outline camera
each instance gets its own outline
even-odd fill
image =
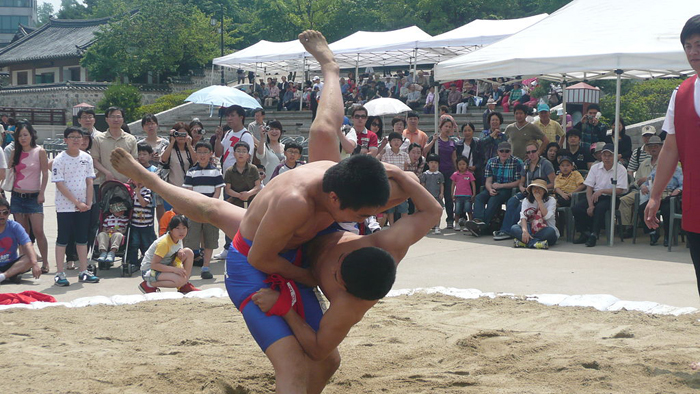
[[[175,137],[187,137],[188,135],[188,133],[186,132],[174,132],[173,135]]]
[[[270,131],[270,127],[266,124],[262,126],[261,125],[262,130],[266,132],[269,132]]]

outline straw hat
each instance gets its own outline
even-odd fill
[[[541,188],[546,192],[544,193],[548,193],[547,184],[544,180],[540,179],[535,179],[529,184],[527,188],[528,194],[532,194],[532,192],[531,188],[533,187],[537,187]]]

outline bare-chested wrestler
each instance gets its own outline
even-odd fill
[[[310,131],[309,153],[312,163],[279,176],[258,195],[247,211],[218,200],[213,200],[168,184],[143,169],[126,153],[118,150],[113,153],[112,160],[117,170],[157,192],[181,212],[195,221],[212,223],[234,239],[227,263],[227,289],[234,303],[242,312],[252,334],[272,363],[276,374],[277,391],[287,393],[320,393],[340,364],[337,347],[350,330],[379,299],[386,295],[394,282],[396,262],[402,259],[410,246],[421,239],[441,214],[441,208],[413,176],[387,165],[386,175],[376,159],[363,156],[352,157],[340,163],[336,135],[342,119],[342,103],[339,84],[327,83],[323,91],[317,117]],[[388,196],[387,174],[392,181],[392,198],[387,205],[396,204],[410,195],[418,212],[399,221],[390,229],[366,237],[340,231],[326,231],[307,245],[303,266],[290,264],[298,255],[298,248],[335,222],[359,221],[384,209]],[[304,319],[289,305],[280,316],[266,314],[278,300],[278,292],[268,290],[262,282],[270,274],[278,274],[288,279],[294,278],[298,286],[298,295],[303,305]],[[301,42],[320,64],[326,82],[339,80],[339,70],[323,36],[319,32],[307,31],[299,35]],[[310,286],[317,284],[331,303],[324,315]],[[374,174],[359,173],[356,166],[370,166]],[[376,200],[377,187],[384,196]],[[346,202],[357,197],[359,202]]]

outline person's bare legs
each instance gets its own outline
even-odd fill
[[[326,359],[318,361],[314,361],[307,357],[308,367],[308,376],[307,381],[308,383],[307,392],[311,394],[321,393],[334,373],[336,372],[340,365],[341,358],[337,347]]]
[[[175,186],[163,181],[154,173],[148,171],[127,152],[120,147],[111,153],[111,163],[117,171],[135,181],[141,183],[162,197],[171,204],[178,213],[184,215],[190,219],[202,223],[209,223],[222,230],[230,238],[234,237],[246,211],[223,200],[213,199],[202,194]]]
[[[191,275],[194,254],[192,250],[188,248],[183,248],[182,250],[185,255],[185,259],[181,261],[186,272],[186,277],[183,277],[177,274],[168,272],[163,272],[158,276],[158,280],[149,284],[150,286],[168,288],[179,288],[183,286],[188,282]]]
[[[299,343],[294,336],[287,336],[276,341],[266,349],[265,354],[271,362],[275,371],[276,393],[295,394],[307,394],[309,372],[308,369],[307,357]]]
[[[329,160],[337,162],[341,159],[339,149],[330,147],[337,147],[338,141],[336,134],[342,125],[344,113],[344,108],[339,80],[340,76],[339,68],[324,36],[318,31],[308,30],[299,34],[299,39],[306,50],[319,62],[324,80],[324,84],[316,116],[311,126],[309,134],[309,161]]]
[[[79,261],[79,271],[81,272],[87,270],[88,263],[87,262],[88,249],[87,244],[76,244],[76,248]]]
[[[49,268],[48,245],[47,239],[44,230],[44,213],[33,213],[28,215],[35,238],[36,242],[38,246],[41,257],[43,257],[43,266]]]

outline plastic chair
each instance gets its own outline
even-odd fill
[[[672,250],[672,246],[678,244],[678,235],[680,232],[682,216],[681,209],[681,205],[680,201],[677,196],[672,196],[670,200],[669,235],[668,251],[670,252]],[[686,247],[689,247],[688,243],[686,243]]]

